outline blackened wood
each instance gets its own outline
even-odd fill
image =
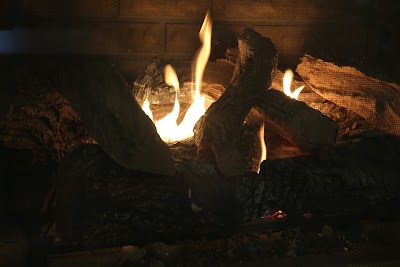
[[[76,110],[88,129],[90,134],[99,144],[116,162],[130,169],[139,170],[162,174],[173,175],[175,171],[168,147],[160,138],[152,121],[142,110],[131,94],[126,83],[121,75],[113,65],[100,61],[72,61],[66,63],[64,69],[61,73],[59,84],[62,92],[70,102],[72,107]]]
[[[336,147],[334,153],[330,159],[324,159],[312,157],[303,157],[267,160],[262,163],[260,174],[247,174],[236,179],[236,195],[241,203],[245,218],[253,218],[259,216],[269,208],[282,209],[289,213],[315,212],[324,214],[338,212],[366,212],[375,206],[383,203],[388,200],[399,199],[400,195],[400,181],[398,173],[398,166],[400,162],[400,138],[392,136],[378,136],[362,139],[357,142],[353,141]]]
[[[319,149],[322,147],[332,146],[336,141],[337,127],[333,120],[327,117],[317,110],[310,107],[304,102],[292,99],[281,92],[273,89],[264,92],[263,97],[258,101],[257,105],[264,113],[269,126],[266,130],[267,132],[270,128],[276,133],[302,150],[307,151]]]
[[[0,118],[0,146],[13,150],[19,150],[30,151],[34,163],[49,165],[59,161],[65,154],[81,144],[86,143],[93,143],[94,141],[89,135],[85,126],[77,114],[71,107],[67,99],[56,90],[49,78],[41,78],[32,74],[20,76],[18,81],[15,81],[15,95],[11,102],[7,106],[7,111],[6,116]]]
[[[368,121],[375,128],[391,134],[400,135],[400,86],[396,84],[384,82],[367,76],[365,74],[354,68],[346,66],[340,67],[332,63],[317,59],[309,55],[305,55],[301,60],[302,62],[298,65],[296,70],[312,90],[326,99],[348,109],[353,111]]]
[[[78,242],[85,247],[100,247],[127,244],[138,244],[154,241],[182,238],[186,235],[197,234],[210,227],[217,227],[234,225],[240,221],[240,214],[239,205],[234,198],[232,185],[226,181],[209,175],[197,176],[182,169],[177,175],[173,177],[146,173],[127,169],[117,164],[97,145],[83,145],[65,156],[60,164],[56,190],[56,208],[57,214],[56,218],[57,232],[64,242]]]
[[[277,50],[270,40],[262,36],[258,33],[250,29],[245,29],[243,33],[238,36],[239,55],[230,84],[218,100],[214,102],[196,124],[194,131],[196,145],[203,149],[211,149],[214,153],[215,160],[220,171],[224,176],[228,176],[241,174],[246,171],[246,164],[243,158],[243,151],[240,145],[240,135],[243,123],[249,111],[263,94],[264,90],[269,87],[276,71],[277,61]]]

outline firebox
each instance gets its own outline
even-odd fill
[[[400,64],[400,36],[396,28],[400,5],[396,1],[352,0],[343,1],[289,0],[201,0],[197,1],[91,0],[65,2],[20,0],[0,2],[0,76],[3,84],[0,93],[0,215],[0,261],[7,266],[86,266],[95,263],[101,266],[252,266],[300,264],[306,260],[319,267],[322,260],[335,266],[337,260],[367,266],[399,264],[397,228],[400,222],[397,210],[400,206]]]

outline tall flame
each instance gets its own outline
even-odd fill
[[[266,146],[264,138],[264,131],[265,125],[264,127],[264,122],[263,122],[260,128],[259,133],[259,137],[261,149],[260,163],[259,166],[260,166],[263,161],[266,160],[267,153]],[[258,172],[260,171],[260,167],[259,167]]]
[[[285,71],[285,72],[283,80],[283,89],[285,94],[292,98],[297,99],[300,93],[305,86],[298,87],[292,94],[291,89],[291,84],[293,77],[293,72],[289,69]]]
[[[196,123],[205,112],[205,97],[201,95],[201,87],[204,71],[210,55],[211,49],[211,44],[212,24],[209,12],[207,13],[199,33],[199,36],[202,46],[198,52],[195,63],[195,91],[193,96],[193,102],[187,111],[181,123],[177,126],[177,119],[179,115],[180,106],[178,101],[179,83],[177,76],[172,66],[167,65],[165,69],[165,82],[169,85],[174,87],[176,93],[173,111],[160,120],[155,122],[157,130],[162,140],[166,142],[173,142],[189,138],[193,136],[193,128]],[[146,100],[143,105],[142,108],[149,116],[153,121],[151,110],[150,110],[148,101]]]

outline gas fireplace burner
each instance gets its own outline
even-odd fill
[[[308,53],[304,54],[292,70],[279,66],[280,51],[269,37],[245,26],[219,57],[212,53],[212,16],[207,12],[199,33],[201,46],[192,63],[158,56],[146,62],[144,71],[130,84],[117,66],[102,58],[48,56],[35,61],[20,57],[5,57],[0,68],[0,77],[5,89],[0,104],[0,171],[2,182],[0,214],[6,218],[3,227],[12,237],[0,238],[0,261],[14,263],[10,250],[17,247],[27,260],[15,261],[29,266],[30,262],[58,266],[73,262],[88,263],[101,254],[116,266],[234,266],[238,262],[266,261],[277,256],[284,258],[328,252],[341,253],[373,248],[385,250],[385,255],[399,262],[393,246],[381,248],[368,238],[392,236],[391,242],[398,242],[399,236],[390,232],[400,224],[400,216],[397,211],[400,205],[400,85],[380,79],[352,66],[344,66]],[[28,233],[20,236],[22,229]],[[35,182],[40,176],[42,183]]]

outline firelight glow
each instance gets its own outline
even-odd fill
[[[257,165],[260,166],[263,161],[266,160],[267,153],[266,146],[264,138],[264,131],[265,125],[264,127],[264,122],[263,122],[260,128],[259,133],[259,137],[261,149],[260,163]],[[258,172],[260,171],[260,167],[259,166]]]
[[[291,92],[291,84],[293,77],[293,72],[289,69],[285,71],[283,81],[283,87],[284,93],[288,96],[297,100],[300,93],[305,86],[298,87],[294,92]]]
[[[177,119],[179,115],[180,105],[178,100],[179,88],[179,82],[176,74],[171,65],[167,65],[165,69],[165,82],[169,85],[175,87],[175,101],[173,111],[158,121],[154,121],[158,133],[164,142],[176,142],[193,136],[193,129],[196,123],[205,112],[205,96],[201,95],[201,87],[204,71],[210,55],[211,49],[212,21],[208,11],[199,33],[199,37],[202,45],[197,54],[195,64],[195,90],[192,96],[193,101],[191,105],[188,109],[181,123],[177,126]],[[150,108],[149,103],[146,99],[142,107],[145,113],[153,120],[153,116]]]

